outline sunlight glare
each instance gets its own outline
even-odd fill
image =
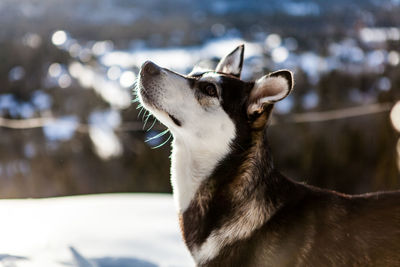
[[[120,77],[120,84],[121,86],[126,88],[130,87],[134,84],[136,77],[135,73],[131,71],[124,71]]]
[[[53,34],[51,39],[53,44],[57,46],[60,46],[64,44],[67,40],[67,35],[65,31],[60,30],[58,31],[57,31]]]
[[[398,101],[394,106],[391,111],[390,114],[390,118],[393,126],[399,133],[400,131],[400,101]]]

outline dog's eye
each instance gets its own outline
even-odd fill
[[[201,86],[201,88],[203,92],[204,93],[208,95],[208,96],[215,97],[217,96],[217,90],[215,86],[216,85],[214,85],[210,83],[206,83]]]

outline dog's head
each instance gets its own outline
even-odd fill
[[[196,68],[188,75],[182,75],[161,67],[149,61],[145,62],[141,68],[138,83],[139,98],[144,107],[150,111],[153,115],[169,128],[175,139],[185,139],[193,141],[202,146],[225,147],[235,138],[240,135],[249,135],[254,131],[264,128],[274,103],[283,99],[289,94],[293,86],[292,72],[283,70],[271,73],[260,78],[254,82],[246,82],[240,79],[243,60],[244,47],[242,44],[220,61],[215,70],[204,71]]]

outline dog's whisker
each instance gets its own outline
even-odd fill
[[[142,130],[144,130],[150,117],[151,116],[152,116],[150,112],[146,117],[145,121],[143,125]]]
[[[144,110],[144,107],[140,107],[140,110],[137,116],[137,118],[139,118],[141,114]]]
[[[143,122],[145,115],[146,117],[146,115],[148,111],[145,109],[144,110],[144,111],[141,115],[141,119]]]
[[[158,119],[154,118],[153,122],[150,127],[146,130],[147,132],[151,130],[154,126],[157,120]]]
[[[168,132],[170,131],[168,130],[169,129],[165,130],[154,136],[147,139],[145,142],[149,142],[150,141],[161,137],[167,133]]]
[[[142,120],[145,120],[145,118],[150,112],[147,110],[146,109],[142,116]]]
[[[168,143],[172,136],[172,134],[170,134],[168,138],[165,140],[167,141],[165,141],[159,145],[155,146],[157,147],[152,147],[152,149],[156,149],[161,147],[165,145],[167,143]]]

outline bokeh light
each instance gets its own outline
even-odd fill
[[[64,31],[61,30],[54,32],[51,39],[53,44],[57,46],[60,46],[64,44],[67,40],[67,33]]]
[[[280,46],[282,41],[280,36],[277,34],[271,34],[266,38],[265,43],[267,47],[267,48],[272,49],[276,48]]]
[[[111,80],[116,80],[120,78],[121,74],[121,69],[117,66],[113,66],[109,68],[107,72],[107,77]]]
[[[58,81],[58,85],[62,88],[66,88],[70,86],[72,82],[71,77],[67,74],[63,74],[59,77]]]
[[[396,51],[390,51],[388,55],[388,63],[393,66],[397,66],[400,62],[400,53]]]
[[[136,77],[135,73],[131,71],[125,71],[121,74],[120,78],[120,82],[121,86],[126,87],[126,88],[130,87],[134,84]]]
[[[20,80],[24,77],[26,73],[25,74],[25,69],[21,66],[15,66],[9,71],[9,75],[8,76],[10,81],[16,81]]]
[[[284,47],[280,47],[273,49],[273,50],[271,55],[274,62],[275,61],[277,63],[281,63],[285,61],[288,57],[289,55],[289,51]]]
[[[387,77],[383,77],[379,79],[377,85],[379,90],[384,91],[388,91],[390,90],[392,85],[390,79]]]
[[[60,64],[58,63],[53,63],[49,66],[48,70],[48,74],[52,77],[54,78],[60,76],[62,72],[62,68]]]
[[[390,118],[393,126],[399,133],[400,131],[400,101],[398,101],[394,106],[391,111],[390,114]]]
[[[34,33],[26,33],[23,38],[22,40],[23,44],[27,46],[32,48],[36,48],[40,46],[42,42],[42,38],[38,34]]]

